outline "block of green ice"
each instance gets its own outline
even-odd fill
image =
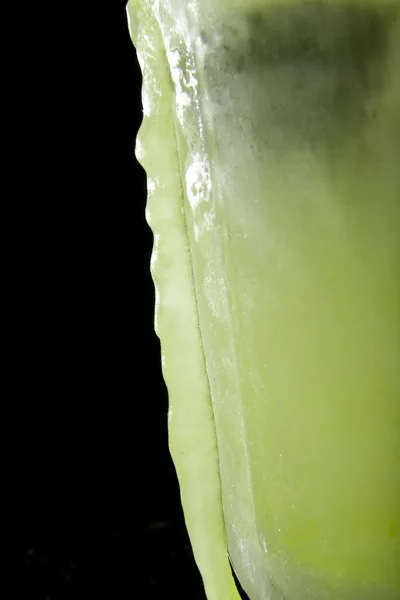
[[[188,530],[209,600],[238,599],[227,555],[251,600],[397,600],[400,592],[400,3],[374,1],[210,0],[132,0],[128,5],[131,31],[142,68],[144,118],[135,150],[149,177],[148,219],[155,236],[152,270],[157,292],[156,327],[163,348],[163,369],[170,396],[170,448],[177,469]]]

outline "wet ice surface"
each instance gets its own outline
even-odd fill
[[[352,433],[348,430],[339,450],[333,430],[324,436],[325,422],[338,423],[338,416],[328,412],[336,400],[333,388],[351,423],[361,422],[362,404],[345,405],[342,383],[353,372],[361,374],[353,397],[362,399],[369,389],[362,382],[365,364],[380,363],[370,346],[392,347],[393,351],[381,370],[392,377],[398,348],[385,320],[398,298],[393,275],[398,250],[397,178],[387,165],[394,165],[399,146],[387,147],[385,118],[380,103],[382,92],[387,93],[385,77],[392,67],[385,60],[390,49],[390,31],[395,8],[341,8],[311,2],[297,8],[280,6],[214,25],[213,14],[199,16],[200,31],[190,38],[190,9],[185,23],[179,11],[178,28],[164,31],[176,94],[176,114],[181,133],[181,167],[186,176],[187,221],[194,231],[193,259],[200,309],[200,321],[204,338],[230,329],[222,360],[204,343],[217,415],[224,435],[238,451],[236,459],[221,444],[222,479],[229,483],[223,491],[232,555],[247,584],[255,587],[254,598],[283,597],[277,586],[267,586],[268,576],[262,574],[264,558],[282,585],[293,592],[298,582],[304,598],[312,597],[312,587],[321,585],[326,598],[333,595],[329,585],[286,549],[293,543],[305,563],[322,562],[319,546],[334,563],[327,538],[334,540],[336,523],[318,536],[313,528],[319,515],[328,520],[330,501],[354,506],[345,481],[351,479],[360,498],[368,480],[357,474],[356,461],[342,459],[353,453]],[[354,426],[359,448],[364,448],[373,466],[376,460],[364,428]],[[333,568],[341,597],[359,598],[360,592],[342,591],[342,568]],[[374,471],[376,481],[390,487],[391,461],[381,473]],[[358,526],[348,520],[343,533],[343,549],[352,529]],[[286,393],[291,419],[281,412],[283,389]],[[283,439],[289,449],[281,462],[276,458]],[[330,484],[329,477],[341,482],[344,463],[348,470],[342,486]],[[362,589],[361,597],[380,598],[380,592]],[[309,559],[306,536],[317,542]],[[213,220],[205,221],[205,205],[210,202]],[[385,209],[375,202],[385,189]],[[386,310],[376,310],[380,290]],[[289,581],[294,563],[299,571],[297,580]],[[350,348],[349,360],[343,361],[342,347]],[[263,405],[272,406],[268,419],[263,417]],[[331,470],[324,468],[324,459],[332,455]],[[358,514],[360,522],[367,512],[365,501]],[[264,448],[272,439],[270,455],[262,457]],[[291,496],[293,488],[302,502],[293,504]],[[377,159],[382,171],[371,177]],[[374,123],[376,115],[381,120],[383,135]],[[369,331],[374,344],[361,342]],[[246,543],[249,530],[253,533],[253,547]],[[274,489],[276,506],[267,505]],[[383,443],[393,442],[393,428]],[[336,375],[328,369],[331,361],[335,362]],[[202,67],[196,74],[194,56]],[[214,239],[212,228],[203,225],[216,222]],[[225,406],[230,401],[232,408],[230,416]],[[351,338],[361,339],[358,349]],[[312,478],[319,483],[312,492]],[[265,339],[273,340],[266,351]],[[377,314],[386,313],[378,324]],[[309,398],[303,409],[301,398]],[[254,435],[246,436],[247,425]],[[285,481],[287,469],[293,473]],[[254,523],[255,504],[258,521]]]

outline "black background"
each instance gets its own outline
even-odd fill
[[[72,3],[18,7],[2,61],[11,81],[2,90],[9,107],[2,114],[3,146],[3,231],[7,242],[3,262],[3,293],[8,308],[3,310],[3,388],[1,404],[1,514],[0,600],[110,599],[205,598],[201,580],[191,552],[180,505],[178,484],[167,446],[167,392],[161,375],[159,342],[153,330],[154,292],[149,269],[152,235],[145,221],[146,177],[134,156],[134,140],[141,121],[140,72],[128,31],[124,0],[76,6]],[[12,22],[3,16],[4,34]]]

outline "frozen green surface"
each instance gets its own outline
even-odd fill
[[[148,218],[155,235],[153,274],[158,293],[156,327],[163,346],[164,372],[170,395],[170,445],[180,481],[187,525],[209,599],[237,599],[226,555],[226,539],[235,571],[252,600],[397,600],[400,596],[400,170],[400,7],[398,2],[237,2],[228,13],[226,0],[130,2],[131,29],[142,64],[144,120],[136,150],[149,178]]]

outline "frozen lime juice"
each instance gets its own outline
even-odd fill
[[[225,535],[232,564],[251,600],[395,600],[400,598],[400,10],[399,2],[220,2],[142,2],[155,16],[142,37],[143,71],[157,50],[166,68],[147,72],[147,89],[152,91],[154,107],[144,124],[143,161],[150,179],[149,219],[157,238],[167,249],[158,246],[154,274],[159,291],[158,328],[165,353],[165,374],[170,393],[171,448],[182,486],[184,508],[195,551],[213,529],[205,516],[202,535],[202,494],[185,493],[197,479],[221,501]],[[197,389],[210,400],[215,445],[199,421],[192,423],[190,405],[179,418],[179,396],[192,400]],[[197,556],[210,598],[234,597],[213,585],[222,570],[212,569],[212,553]],[[215,451],[216,470],[199,467],[200,462]],[[202,366],[188,368],[189,352],[198,353]],[[146,52],[150,32],[161,40]],[[178,174],[175,179],[158,165],[163,161]],[[182,232],[182,246],[165,230]],[[176,257],[186,252],[185,275]],[[165,146],[148,141],[152,129]],[[181,317],[192,302],[191,319]],[[181,320],[172,325],[179,306]],[[187,443],[196,447],[196,452],[187,452]],[[180,338],[179,327],[188,329]]]

